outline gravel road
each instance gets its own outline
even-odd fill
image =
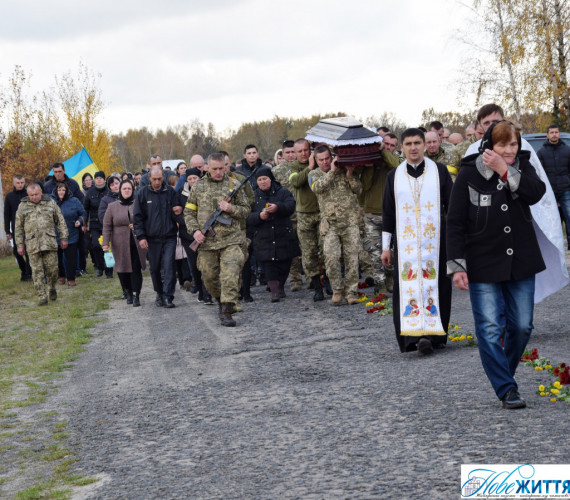
[[[566,442],[569,406],[536,396],[536,386],[553,378],[521,365],[517,374],[521,392],[529,404],[526,410],[504,411],[495,397],[481,367],[477,349],[452,343],[432,357],[421,357],[416,353],[400,354],[394,336],[391,316],[365,313],[365,305],[333,307],[330,302],[313,303],[309,289],[290,294],[280,303],[272,304],[264,287],[254,287],[255,304],[244,304],[244,312],[236,315],[237,328],[219,327],[217,308],[197,303],[195,295],[177,290],[174,310],[155,308],[147,277],[140,309],[116,300],[95,332],[91,343],[42,410],[56,410],[70,433],[77,460],[75,472],[100,478],[98,483],[77,489],[74,498],[305,498],[458,499],[461,463],[570,463]],[[569,319],[570,286],[535,307],[535,332],[529,344],[554,363],[570,362]],[[454,292],[452,322],[462,325],[462,332],[473,332],[473,322],[467,293]]]

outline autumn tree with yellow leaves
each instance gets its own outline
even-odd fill
[[[568,80],[568,37],[570,33],[570,4],[565,0],[472,0],[473,13],[478,21],[469,25],[473,28],[464,38],[471,46],[469,61],[472,66],[464,72],[468,90],[476,92],[476,106],[493,101],[502,105],[510,116],[522,122],[530,116],[536,116],[538,121],[535,126],[543,131],[552,120],[566,130],[570,130],[570,88]]]
[[[76,78],[68,73],[56,79],[56,87],[51,87],[35,94],[30,94],[29,88],[32,75],[19,66],[15,67],[12,73],[2,87],[0,107],[0,169],[4,194],[12,188],[11,178],[16,174],[25,175],[28,182],[35,180],[43,180],[50,170],[53,163],[63,161],[72,156],[85,146],[99,168],[109,173],[116,165],[109,134],[97,124],[104,107],[95,77],[85,66],[80,65]]]

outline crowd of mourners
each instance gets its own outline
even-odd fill
[[[482,363],[493,389],[505,408],[525,407],[513,375],[531,334],[534,303],[568,284],[560,217],[570,243],[570,148],[561,141],[559,127],[549,127],[546,141],[537,155],[520,135],[520,127],[504,118],[503,110],[493,103],[482,107],[474,124],[466,126],[464,135],[450,132],[439,122],[406,130],[398,137],[384,126],[376,130],[381,139],[381,158],[363,167],[343,164],[327,144],[312,144],[304,138],[284,141],[271,160],[262,161],[254,144],[245,145],[242,158],[233,159],[223,150],[204,158],[197,154],[173,168],[163,167],[161,155],[152,154],[144,171],[106,174],[102,171],[83,174],[80,184],[66,175],[64,163],[54,163],[50,177],[28,184],[22,175],[13,176],[14,189],[5,198],[4,224],[21,271],[21,281],[33,281],[41,306],[57,299],[56,284],[76,286],[78,277],[87,274],[87,262],[90,258],[98,278],[118,276],[126,304],[140,307],[143,272],[149,266],[156,307],[174,308],[175,289],[196,294],[198,302],[217,306],[221,325],[236,326],[233,315],[242,309],[241,303],[254,302],[250,288],[258,283],[267,289],[270,302],[286,299],[285,282],[293,293],[307,286],[316,302],[330,298],[331,305],[357,304],[359,283],[392,297],[395,332],[401,352],[418,351],[426,356],[445,346],[451,306],[451,284],[470,293]]]

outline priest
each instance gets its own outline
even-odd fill
[[[446,344],[451,305],[451,282],[446,275],[445,220],[452,187],[452,180],[446,167],[424,157],[425,139],[423,132],[415,127],[404,131],[401,137],[402,150],[406,160],[388,174],[383,202],[382,262],[384,266],[394,265],[393,317],[397,339],[401,352],[418,351],[422,354],[432,354],[435,349]]]

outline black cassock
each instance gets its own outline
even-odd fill
[[[393,319],[397,339],[401,352],[417,351],[417,343],[421,337],[400,335],[400,283],[401,277],[398,271],[398,244],[396,234],[396,211],[394,189],[394,177],[397,169],[392,169],[388,175],[383,200],[383,232],[392,233],[394,246],[394,255],[393,262],[394,268]],[[440,316],[444,330],[447,333],[450,316],[452,287],[451,282],[446,273],[446,226],[445,221],[453,182],[445,165],[436,163],[438,169],[440,190],[441,215],[440,230],[440,243],[438,288]],[[425,163],[423,161],[415,168],[407,164],[407,173],[414,178],[420,177],[424,171]],[[426,335],[434,347],[441,346],[447,342],[447,335]]]

